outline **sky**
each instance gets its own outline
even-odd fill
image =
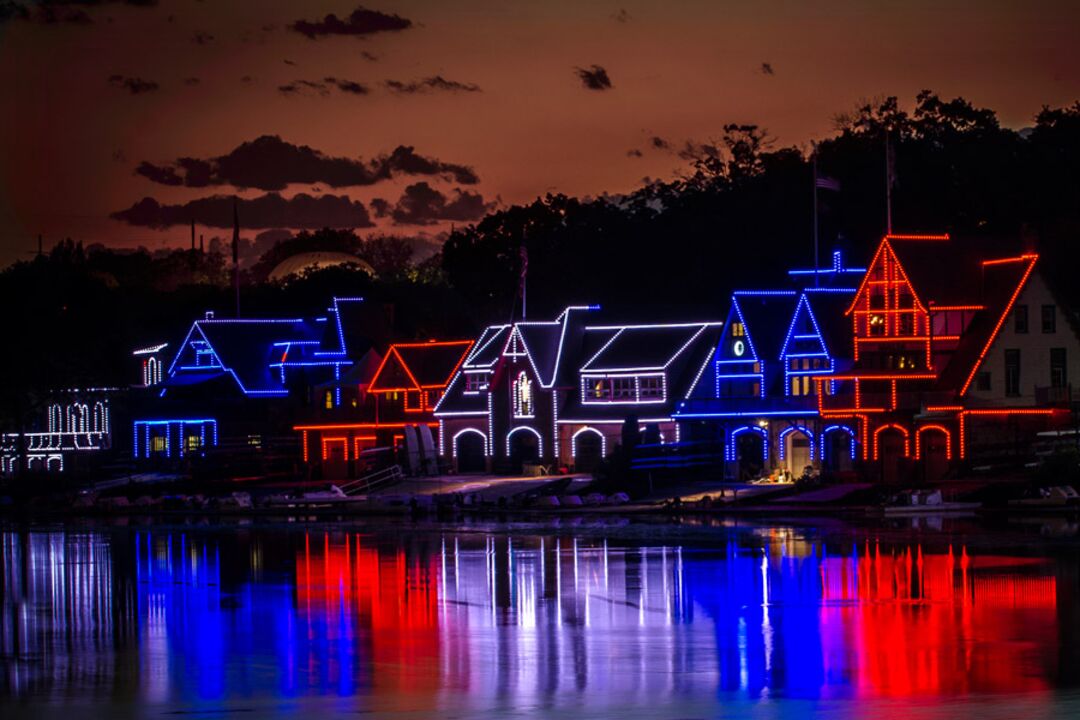
[[[997,110],[1004,126],[1024,128],[1043,105],[1062,106],[1080,99],[1080,2],[985,0],[815,0],[524,1],[346,0],[0,0],[0,265],[31,256],[40,233],[47,247],[65,237],[122,247],[161,248],[188,244],[192,219],[206,239],[229,236],[235,195],[245,238],[273,229],[335,225],[437,241],[452,225],[473,222],[489,210],[556,192],[582,196],[631,192],[647,178],[671,179],[687,167],[678,152],[688,144],[716,140],[725,123],[757,123],[781,145],[803,146],[832,132],[836,115],[867,99],[897,94],[907,108],[923,88]]]

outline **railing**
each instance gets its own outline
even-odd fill
[[[1072,401],[1072,390],[1071,385],[1056,387],[1035,387],[1035,396],[1036,404],[1041,405],[1045,405],[1068,406]]]
[[[338,485],[345,495],[352,496],[368,492],[375,489],[392,485],[404,479],[404,474],[399,464],[394,464],[352,481]]]

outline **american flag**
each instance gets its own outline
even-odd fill
[[[815,185],[817,188],[829,190],[836,192],[839,192],[841,188],[839,181],[833,178],[826,176],[815,176]]]

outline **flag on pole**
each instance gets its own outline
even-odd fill
[[[526,300],[526,284],[528,265],[528,254],[527,249],[523,243],[519,249],[520,259],[520,269],[519,292],[522,302],[522,313],[524,319],[526,308],[525,304]]]
[[[841,186],[839,181],[831,177],[819,175],[815,177],[815,186],[820,189],[824,189],[836,192],[840,192]]]

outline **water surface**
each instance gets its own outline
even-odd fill
[[[648,527],[582,529],[488,526],[467,532],[405,522],[381,524],[8,525],[3,530],[3,602],[0,623],[0,709],[4,716],[276,716],[372,714],[391,717],[805,717],[956,717],[1057,717],[1080,712],[1080,560],[1071,541],[1044,542],[1035,531],[995,544],[995,533],[975,528],[890,532],[833,526],[761,525],[703,528],[686,535]]]

